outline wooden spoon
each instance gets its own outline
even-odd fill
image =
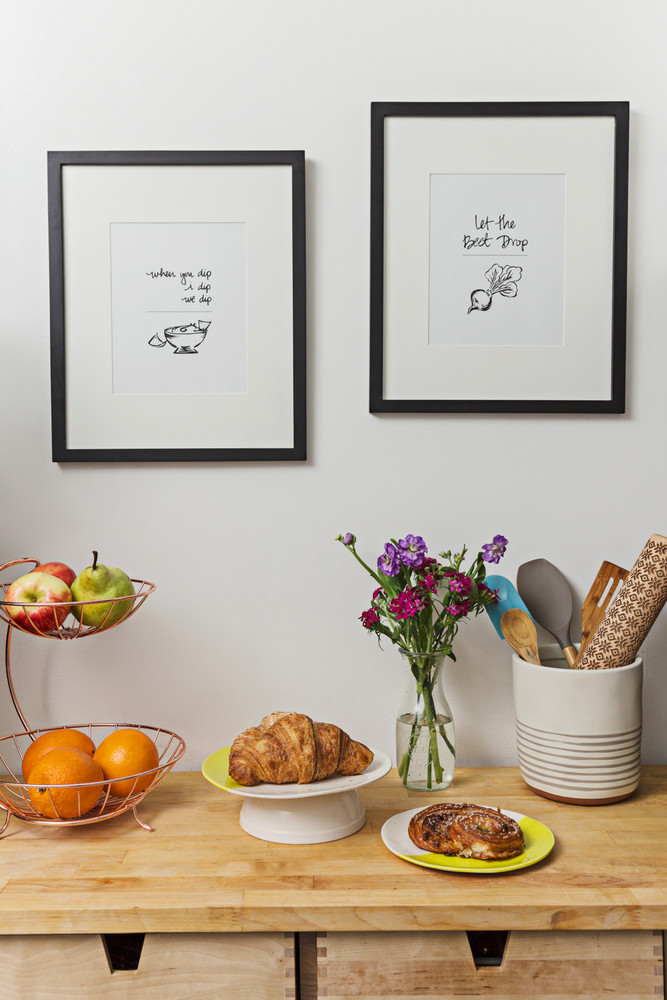
[[[540,664],[536,629],[533,621],[529,614],[518,608],[505,611],[501,618],[501,629],[506,640],[522,659],[535,664]]]

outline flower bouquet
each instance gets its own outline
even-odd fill
[[[358,554],[354,534],[336,536],[377,583],[369,606],[360,616],[361,624],[380,639],[384,636],[397,646],[408,666],[410,702],[402,706],[397,723],[397,768],[402,781],[407,787],[428,790],[448,787],[453,777],[455,758],[454,729],[449,708],[439,685],[441,668],[446,656],[454,660],[453,643],[462,621],[481,613],[486,606],[497,601],[497,595],[485,585],[486,564],[499,562],[507,547],[507,539],[500,534],[483,546],[467,569],[462,569],[468,549],[454,554],[449,550],[439,554],[439,559],[432,558],[422,537],[410,534],[403,539],[387,541],[374,571]]]

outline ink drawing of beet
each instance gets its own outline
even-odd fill
[[[492,306],[493,296],[497,293],[506,298],[516,297],[518,291],[516,283],[522,278],[522,267],[516,266],[494,264],[485,274],[488,285],[487,289],[476,289],[471,294],[471,304],[467,311],[469,315],[473,311],[486,311]]]

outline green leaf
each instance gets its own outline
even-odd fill
[[[396,596],[403,589],[403,585],[400,574],[395,577],[388,576],[378,570],[377,577],[381,585],[387,594],[392,597]]]

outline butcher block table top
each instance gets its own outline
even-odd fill
[[[451,787],[438,795],[406,791],[394,771],[358,792],[366,811],[366,825],[355,835],[328,844],[299,846],[268,843],[249,836],[238,826],[242,798],[213,787],[200,773],[171,772],[137,809],[142,820],[155,828],[151,833],[140,827],[131,812],[114,819],[86,826],[54,828],[27,824],[13,816],[0,841],[0,934],[160,932],[359,931],[514,929],[667,929],[667,766],[646,766],[634,797],[614,805],[583,807],[546,800],[529,791],[515,767],[458,769]],[[380,834],[383,823],[395,813],[440,801],[480,803],[525,814],[546,824],[556,836],[552,853],[535,866],[501,874],[461,874],[424,868],[399,859],[384,846]]]

